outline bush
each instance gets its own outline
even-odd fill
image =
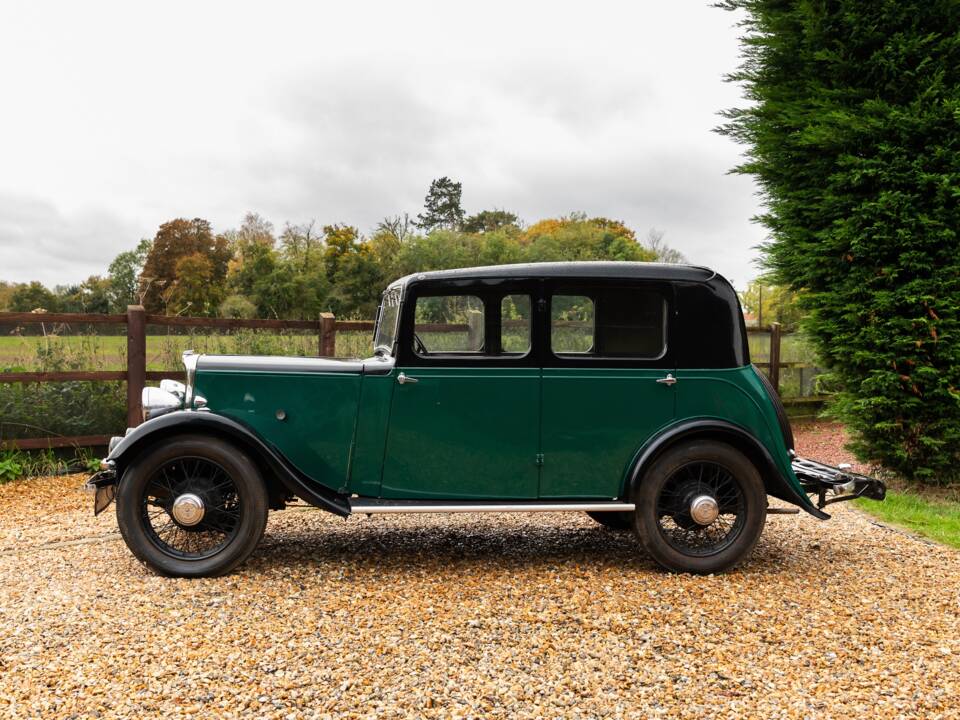
[[[0,371],[0,439],[121,433],[126,425],[126,400],[125,385],[120,382],[4,383]],[[52,372],[87,369],[90,348],[78,348],[62,343],[55,337],[37,347],[36,370]],[[23,371],[23,368],[11,367],[3,371]]]
[[[764,253],[775,280],[801,292],[801,305],[809,314],[804,325],[841,390],[834,410],[856,434],[852,447],[862,459],[877,460],[907,478],[933,482],[949,481],[960,476],[960,207],[960,35],[960,4],[943,0],[892,2],[785,3],[772,0],[726,0],[725,7],[746,11],[744,63],[732,79],[745,83],[751,107],[729,111],[722,131],[749,146],[746,162],[736,170],[757,176],[769,211],[760,218],[771,234]]]

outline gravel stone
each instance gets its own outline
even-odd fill
[[[838,507],[831,522],[800,516],[771,516],[752,559],[730,574],[702,577],[665,574],[644,556],[631,534],[610,532],[581,514],[335,517],[303,506],[272,514],[264,541],[251,560],[230,577],[189,581],[157,577],[136,562],[120,540],[112,512],[93,519],[91,498],[77,489],[83,476],[35,479],[0,486],[0,717],[27,718],[235,718],[565,718],[741,718],[960,717],[960,554],[877,523],[852,508]],[[835,463],[846,459],[834,443],[832,458],[806,450],[809,430],[800,428],[798,450]]]

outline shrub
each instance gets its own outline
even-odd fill
[[[0,484],[15,480],[21,477],[24,473],[24,467],[20,459],[20,454],[16,451],[4,451],[0,453]]]
[[[122,432],[126,424],[126,396],[124,383],[117,382],[3,383],[0,371],[0,439],[63,435],[114,434]],[[91,348],[71,346],[51,337],[46,343],[37,346],[35,368],[41,371],[59,371],[88,369]],[[4,368],[8,371],[22,370],[22,368]]]
[[[758,178],[768,210],[760,219],[771,232],[764,254],[776,280],[802,292],[801,304],[808,313],[805,326],[841,390],[835,410],[856,434],[852,447],[860,457],[879,461],[907,478],[942,482],[960,476],[960,224],[960,37],[960,4],[944,0],[889,2],[785,3],[773,0],[726,0],[724,7],[745,10],[744,63],[730,79],[744,83],[751,106],[726,112],[729,122],[720,131],[748,145],[747,160],[736,170]]]

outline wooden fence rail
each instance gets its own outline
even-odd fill
[[[295,329],[316,331],[318,339],[318,356],[333,357],[336,353],[336,336],[338,332],[373,332],[373,321],[337,321],[333,313],[321,313],[317,320],[238,319],[170,316],[147,314],[142,306],[130,305],[126,314],[21,313],[0,312],[0,325],[41,324],[108,324],[125,325],[127,330],[127,369],[119,371],[77,371],[0,373],[0,383],[64,382],[69,381],[124,381],[127,386],[127,425],[132,428],[140,424],[142,415],[141,396],[147,381],[153,381],[181,374],[183,369],[152,371],[146,369],[146,326],[185,327],[223,329]],[[36,449],[106,445],[110,436],[86,435],[82,436],[17,439],[0,439],[0,448]],[[758,366],[767,369],[771,381],[779,391],[780,368],[809,367],[807,363],[781,362],[780,357],[781,334],[779,323],[766,328],[748,328],[748,333],[770,333],[770,362],[756,362]],[[471,327],[467,324],[434,323],[422,325],[422,330],[430,332],[467,332]]]

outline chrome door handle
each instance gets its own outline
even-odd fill
[[[674,385],[678,380],[669,372],[666,377],[662,378],[656,380],[656,382],[660,384],[664,384],[670,386]]]
[[[410,377],[401,372],[396,379],[399,384],[414,384],[420,381],[416,378]]]

